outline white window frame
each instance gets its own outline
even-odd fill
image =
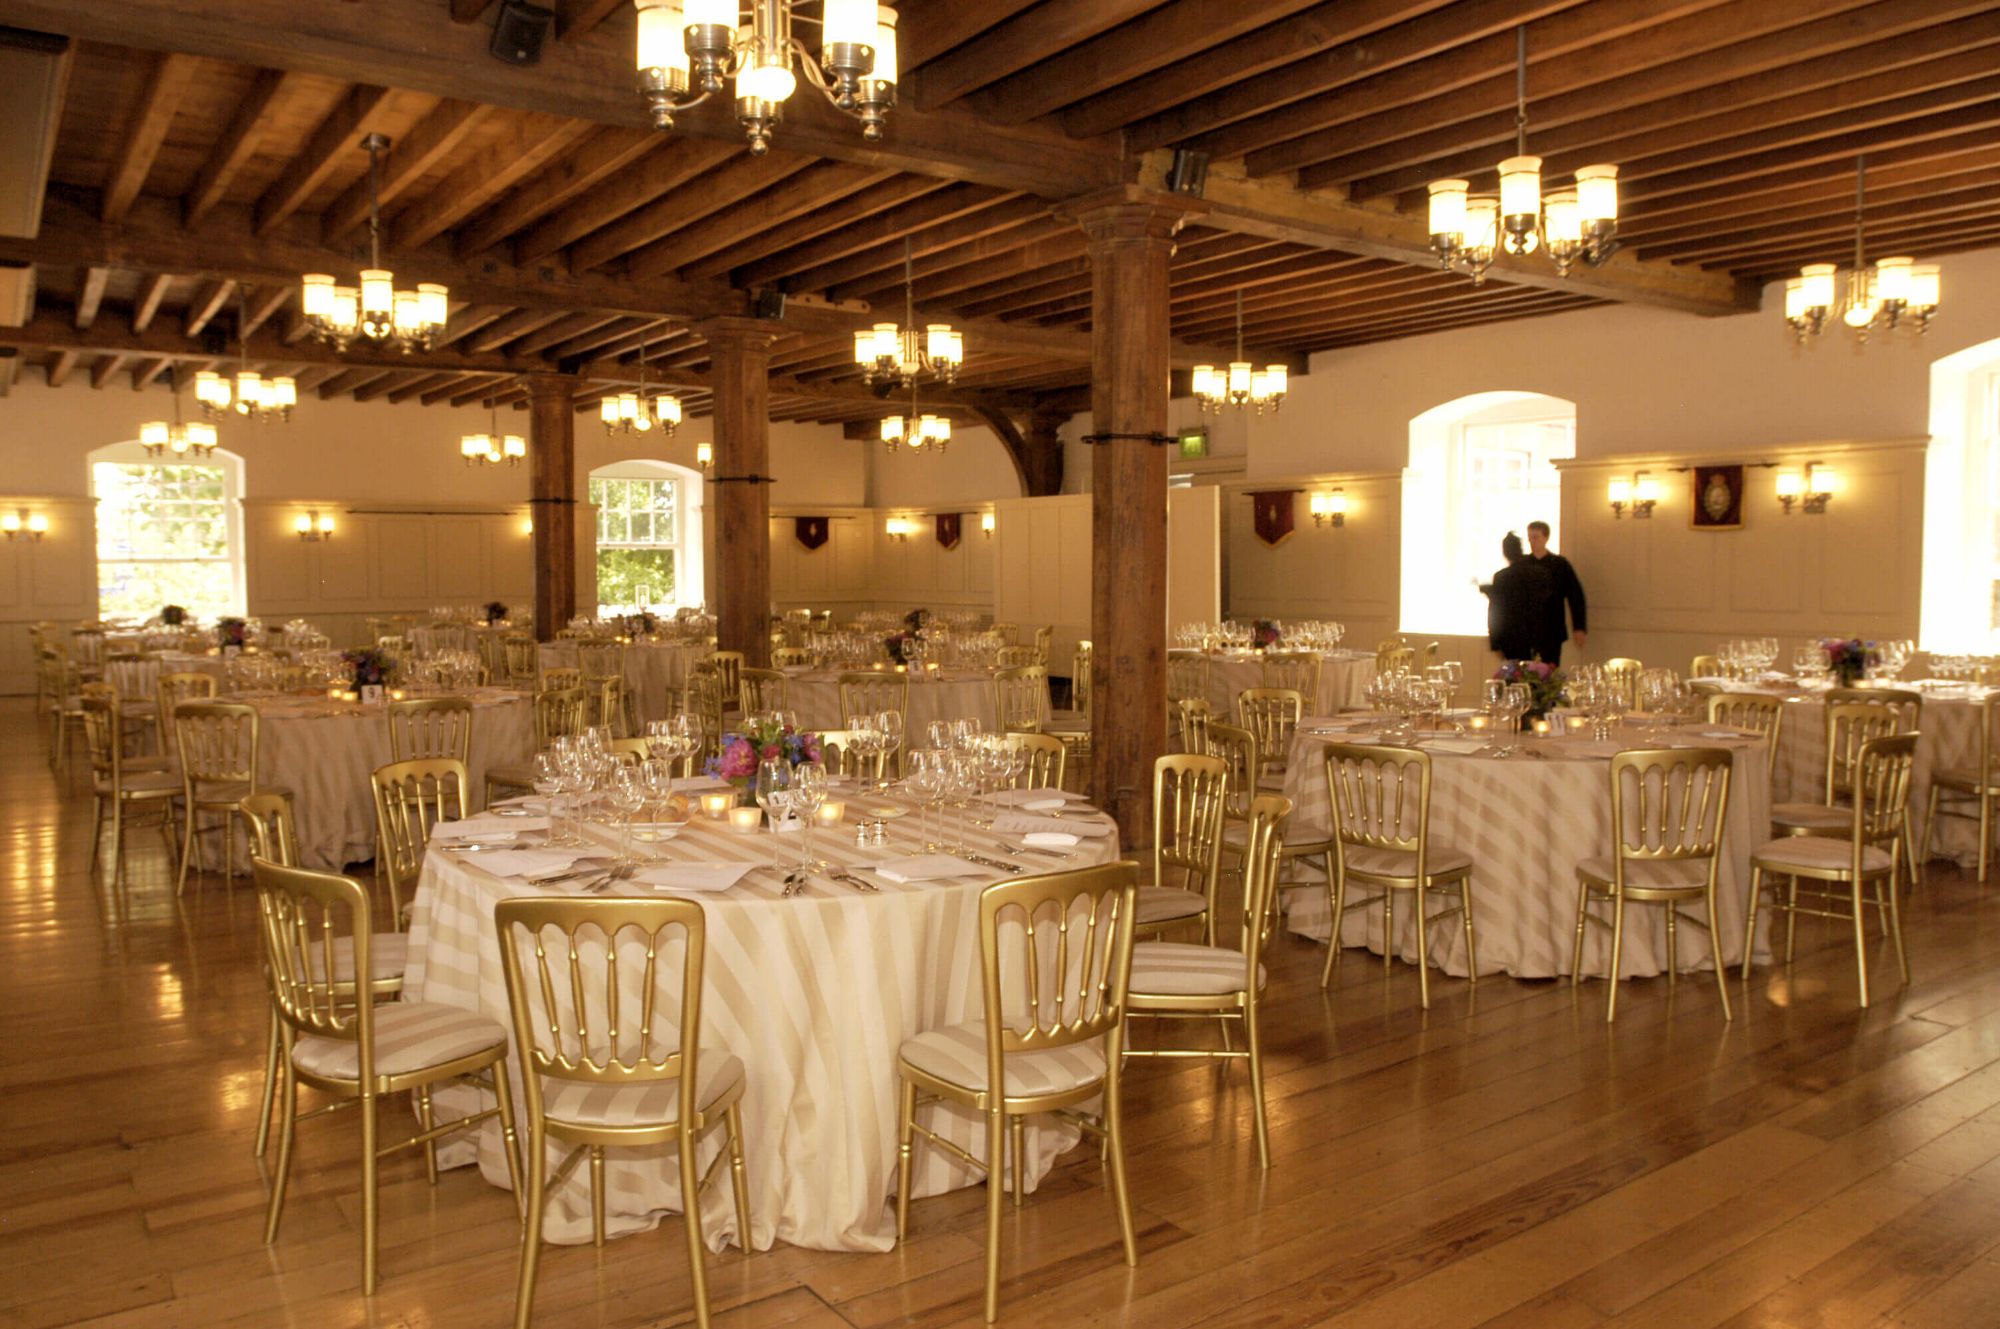
[[[1919,646],[1927,652],[2000,652],[2000,622],[1996,622],[1995,592],[2000,585],[2000,440],[2000,338],[1943,357],[1932,365],[1929,445],[1926,460],[1922,589]]]
[[[204,466],[222,471],[226,555],[220,560],[185,558],[168,559],[120,558],[108,561],[124,563],[226,562],[230,569],[229,603],[222,607],[225,614],[246,615],[247,585],[243,510],[244,464],[242,457],[223,448],[202,459],[148,456],[145,447],[135,439],[96,448],[85,457],[87,485],[94,501],[99,500],[96,465],[143,466]],[[93,600],[102,612],[102,557],[100,543],[101,523],[94,520],[92,542]]]
[[[678,608],[705,604],[702,549],[701,473],[666,462],[642,459],[611,463],[590,471],[588,482],[617,480],[666,481],[675,485],[673,517],[674,539],[662,542],[604,541],[603,515],[592,500],[592,586],[595,599],[597,554],[602,549],[665,549],[673,554],[675,587],[672,595],[655,600],[650,607],[654,612],[671,612]],[[598,612],[622,612],[639,606],[617,606],[598,602]]]

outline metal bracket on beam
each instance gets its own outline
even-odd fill
[[[536,497],[532,496],[526,501],[532,505],[575,505],[577,500],[573,498],[562,498],[550,496]]]
[[[727,476],[719,475],[710,477],[710,483],[715,484],[740,483],[749,484],[775,484],[775,478],[756,474],[737,476]]]
[[[1081,442],[1095,447],[1111,442],[1122,441],[1145,442],[1160,446],[1175,446],[1179,439],[1174,435],[1155,432],[1094,432],[1081,437]]]

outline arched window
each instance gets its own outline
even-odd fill
[[[2000,510],[2000,338],[1942,358],[1932,366],[1930,430],[1926,467],[1920,646],[1931,651],[1988,653],[2000,646]]]
[[[596,511],[598,610],[607,615],[643,609],[672,609],[704,603],[700,473],[660,461],[634,460],[607,465],[590,472],[589,498]]]
[[[96,501],[98,611],[101,617],[149,618],[170,603],[205,617],[245,612],[245,582],[242,521],[243,463],[237,455],[220,449],[204,460],[148,457],[141,443],[129,441],[98,448],[89,454],[91,491]]]
[[[1510,391],[1473,394],[1433,408],[1410,421],[1409,465],[1404,474],[1401,575],[1401,630],[1428,634],[1481,636],[1487,629],[1486,599],[1478,590],[1501,564],[1500,542],[1509,529],[1524,534],[1529,521],[1546,521],[1559,545],[1560,477],[1551,462],[1575,455],[1575,409],[1573,403],[1543,394]]]

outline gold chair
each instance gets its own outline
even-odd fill
[[[725,709],[736,709],[741,693],[741,674],[746,662],[742,652],[717,650],[711,653],[702,663],[715,671],[718,675],[721,692],[722,703]]]
[[[1312,705],[1316,705],[1320,692],[1324,659],[1320,653],[1311,651],[1268,652],[1263,658],[1261,666],[1261,686],[1264,690],[1285,689],[1297,692]]]
[[[1170,704],[1174,730],[1181,751],[1185,753],[1204,754],[1208,752],[1207,730],[1215,721],[1210,704],[1206,700],[1198,698],[1185,698]]]
[[[2000,717],[2000,693],[1989,694],[1982,703],[1976,762],[1970,768],[1949,768],[1932,772],[1920,856],[1926,862],[1932,852],[1937,819],[1941,816],[1977,821],[1979,829],[1977,880],[1983,883],[1988,879],[1993,837],[1995,803],[2000,800],[2000,765],[1995,765],[1993,737],[1996,717]],[[1963,811],[1967,803],[1976,805],[1976,812]]]
[[[1070,686],[1070,706],[1069,710],[1053,711],[1045,731],[1065,745],[1071,757],[1086,771],[1093,756],[1092,707],[1094,683],[1091,676],[1093,667],[1093,649],[1090,641],[1078,642],[1072,660]]]
[[[1189,924],[1200,924],[1204,943],[1214,942],[1214,912],[1228,790],[1228,766],[1221,758],[1199,754],[1171,754],[1157,758],[1154,769],[1153,804],[1152,884],[1138,888],[1136,927],[1150,935]]]
[[[541,669],[538,687],[540,691],[559,691],[582,687],[583,675],[579,668],[567,666],[549,666]]]
[[[391,701],[385,709],[391,761],[423,758],[453,758],[462,763],[468,762],[474,709],[468,697],[439,697]]]
[[[536,753],[548,748],[557,737],[574,736],[583,731],[588,713],[586,692],[580,687],[570,689],[537,691],[532,698],[532,715]],[[532,789],[534,781],[533,761],[492,765],[485,771],[483,796],[485,805],[493,803],[496,789]]]
[[[522,1191],[511,1091],[507,1075],[508,1030],[475,1011],[440,1004],[401,1002],[383,1005],[361,999],[339,977],[336,942],[348,943],[352,973],[373,973],[368,891],[360,883],[342,875],[284,866],[259,857],[253,860],[267,978],[281,1025],[279,1151],[267,1214],[265,1244],[275,1243],[283,1210],[298,1120],[297,1091],[301,1082],[338,1100],[306,1117],[356,1105],[361,1129],[363,1292],[371,1296],[377,1288],[378,1157],[415,1145],[426,1149],[428,1178],[435,1184],[435,1141],[442,1135],[498,1116],[518,1213]],[[495,1093],[496,1107],[438,1125],[431,1110],[432,1087],[472,1078]],[[409,1139],[378,1148],[377,1099],[404,1091],[415,1097],[420,1129]]]
[[[743,667],[738,670],[739,704],[745,713],[789,709],[789,680],[783,672],[773,669]]]
[[[85,735],[85,721],[81,703],[81,673],[66,654],[54,649],[44,649],[37,658],[38,694],[45,698],[42,705],[49,722],[50,766],[59,778],[67,781],[70,751],[76,737]]]
[[[1052,625],[1044,625],[1035,629],[1033,644],[1034,658],[1033,662],[1046,669],[1048,665],[1054,630]]]
[[[776,647],[772,652],[772,668],[779,670],[809,668],[812,662],[812,652],[804,647]]]
[[[1691,660],[1687,677],[1691,679],[1714,679],[1726,677],[1723,664],[1719,656],[1711,654],[1696,654]]]
[[[1826,763],[1822,803],[1786,802],[1772,805],[1772,834],[1777,835],[1828,835],[1836,837],[1848,834],[1850,815],[1847,807],[1861,748],[1869,740],[1917,730],[1922,694],[1886,689],[1833,689],[1826,694],[1824,721]],[[1905,867],[1914,882],[1917,868],[1914,832],[1906,822]]]
[[[1047,712],[1048,690],[1046,671],[1037,664],[998,669],[993,676],[996,716],[995,731],[1003,733],[1041,733]]]
[[[1767,786],[1774,776],[1785,705],[1779,698],[1757,693],[1735,693],[1723,691],[1708,695],[1705,702],[1707,722],[1757,732],[1766,739],[1765,764],[1765,777]]]
[[[1135,1267],[1138,1255],[1126,1182],[1121,1117],[1121,1062],[1135,912],[1135,863],[1125,861],[1093,868],[1003,881],[983,890],[979,899],[983,1019],[927,1032],[902,1044],[898,1060],[901,1089],[898,1164],[897,1230],[899,1242],[907,1236],[914,1139],[919,1137],[986,1175],[987,1201],[984,1320],[998,1317],[1001,1215],[1010,1138],[1015,1204],[1024,1202],[1025,1116],[1055,1111],[1102,1138],[1126,1264]],[[982,1160],[915,1123],[916,1108],[929,1098],[955,1103],[985,1116],[986,1157]],[[1072,1110],[1102,1095],[1101,1116],[1091,1121]]]
[[[175,801],[184,793],[180,774],[153,764],[134,770],[125,754],[124,714],[116,696],[86,693],[79,697],[92,776],[93,811],[90,868],[95,869],[99,858],[107,803],[111,814],[112,841],[109,878],[114,889],[120,880],[124,864],[122,854],[128,811],[156,810],[160,815],[159,824],[171,853],[175,847]]]
[[[703,665],[696,666],[689,671],[685,703],[688,712],[698,717],[703,732],[705,755],[715,755],[719,750],[720,740],[726,729],[726,706],[735,699],[723,691],[724,675],[720,669]]]
[[[510,898],[493,907],[516,1046],[521,1050],[527,1139],[526,1223],[522,1242],[514,1325],[528,1329],[535,1294],[543,1217],[548,1200],[585,1158],[590,1167],[594,1243],[605,1243],[605,1149],[633,1150],[670,1143],[676,1145],[696,1324],[710,1325],[699,1195],[727,1156],[735,1201],[738,1245],[752,1249],[740,1108],[746,1081],[742,1061],[724,1050],[699,1047],[705,959],[705,915],[696,901],[661,899]],[[726,1126],[726,1146],[705,1174],[697,1167],[697,1143],[717,1123]],[[547,1158],[552,1141],[568,1150],[550,1179]],[[681,952],[676,992],[671,955]]]
[[[614,640],[589,640],[576,642],[573,648],[583,680],[598,680],[624,676],[624,644]]]
[[[608,755],[626,765],[638,765],[650,759],[652,752],[650,739],[643,737],[628,737],[610,739],[607,749]]]
[[[1286,768],[1292,741],[1304,710],[1304,698],[1298,691],[1284,688],[1253,688],[1240,691],[1236,705],[1236,725],[1255,734],[1263,769],[1261,775],[1281,776]]]
[[[1394,648],[1377,651],[1376,668],[1378,674],[1413,670],[1415,660],[1415,650],[1402,645]]]
[[[173,716],[183,787],[184,835],[175,893],[183,894],[200,828],[200,813],[222,813],[220,829],[224,847],[223,864],[225,883],[233,873],[233,820],[238,803],[245,796],[263,791],[288,795],[291,791],[281,786],[259,786],[257,772],[260,726],[259,713],[249,705],[222,702],[181,702],[176,705]]]
[[[1012,622],[994,621],[986,630],[995,636],[998,640],[1007,645],[1017,644],[1019,631],[1018,625]]]
[[[586,678],[582,686],[586,696],[587,723],[594,726],[603,726],[619,737],[629,735],[630,693],[626,680],[621,674],[595,678]]]
[[[1015,778],[1011,787],[1019,789],[1063,789],[1065,783],[1068,747],[1062,738],[1050,734],[1012,733],[1000,740],[1010,749],[1024,754],[1025,761],[1021,773]]]
[[[1169,702],[1190,700],[1209,701],[1209,660],[1201,654],[1170,652],[1167,664]]]
[[[1637,685],[1644,668],[1641,661],[1627,657],[1614,657],[1604,663],[1603,672],[1607,682],[1620,690],[1628,707],[1635,710],[1638,706]]]
[[[501,662],[506,682],[515,687],[534,687],[539,673],[539,646],[534,637],[526,634],[512,633],[502,635],[500,639]]]
[[[859,716],[877,714],[883,711],[893,711],[907,722],[909,687],[908,677],[883,671],[844,672],[837,677],[842,721]]]
[[[857,747],[854,730],[823,730],[819,733],[822,754],[821,763],[831,775],[856,778],[872,782],[879,782],[884,778],[883,771],[886,754],[878,751],[864,752]]]
[[[1903,733],[1862,742],[1854,765],[1849,829],[1844,841],[1820,835],[1781,836],[1764,844],[1751,854],[1751,879],[1742,966],[1746,979],[1751,965],[1755,923],[1767,874],[1785,876],[1790,883],[1782,898],[1774,888],[1767,907],[1786,913],[1785,964],[1792,964],[1798,914],[1851,921],[1855,943],[1860,1007],[1870,1005],[1863,905],[1872,905],[1892,939],[1903,983],[1910,982],[1895,879],[1908,834],[1908,792],[1918,736]],[[1799,878],[1820,883],[1807,904],[1799,904]],[[1863,890],[1872,883],[1873,899],[1864,899]]]
[[[469,803],[469,778],[463,763],[453,758],[395,760],[372,771],[371,784],[377,820],[378,867],[389,890],[393,928],[399,932],[404,928],[404,900],[413,899],[433,825],[465,816]]]
[[[1278,794],[1253,797],[1247,811],[1243,864],[1244,913],[1237,947],[1146,941],[1134,945],[1127,1016],[1220,1021],[1225,1035],[1221,1049],[1172,1047],[1141,1048],[1127,1044],[1126,1055],[1134,1057],[1246,1058],[1250,1074],[1254,1129],[1261,1168],[1271,1166],[1263,1086],[1262,1040],[1258,1017],[1259,996],[1267,981],[1262,952],[1274,921],[1283,831],[1294,805]],[[1226,1036],[1231,1020],[1240,1022],[1245,1035],[1246,1050],[1234,1050]]]
[[[1037,653],[1033,647],[1015,646],[1002,646],[994,653],[995,667],[999,669],[1013,669],[1038,665]]]
[[[1334,873],[1330,880],[1332,926],[1331,947],[1321,978],[1325,988],[1340,958],[1343,914],[1354,905],[1382,904],[1385,974],[1396,952],[1394,896],[1400,892],[1410,893],[1415,911],[1421,1005],[1429,1009],[1429,930],[1434,923],[1461,915],[1466,942],[1469,983],[1476,985],[1478,976],[1469,854],[1430,843],[1430,806],[1433,770],[1430,754],[1420,749],[1385,745],[1330,744],[1324,757],[1335,836]],[[1456,893],[1459,903],[1435,913],[1427,913],[1425,901],[1432,894]],[[1380,889],[1380,895],[1357,901],[1348,899],[1352,884]]]
[[[1731,751],[1720,748],[1631,749],[1614,755],[1610,765],[1610,808],[1615,843],[1612,855],[1587,857],[1577,865],[1578,905],[1571,968],[1572,987],[1579,983],[1587,922],[1608,928],[1611,934],[1606,1021],[1614,1021],[1619,988],[1627,902],[1664,907],[1668,984],[1674,985],[1678,970],[1677,922],[1685,922],[1707,930],[1716,983],[1725,1019],[1732,1019],[1720,942],[1716,894],[1733,762]],[[1600,899],[1611,907],[1610,923],[1589,912],[1589,906]],[[1681,913],[1681,903],[1702,903],[1705,916]]]

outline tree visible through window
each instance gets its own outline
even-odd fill
[[[592,477],[588,494],[597,511],[598,597],[600,612],[616,613],[678,602],[681,543],[679,482],[667,477]]]
[[[243,611],[233,547],[232,504],[226,468],[219,465],[95,461],[92,465],[93,490],[97,499],[97,550],[100,616],[148,618],[166,604],[177,604],[204,618]]]

